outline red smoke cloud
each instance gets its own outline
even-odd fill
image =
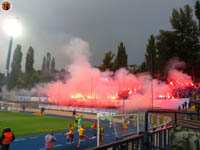
[[[152,104],[152,81],[150,76],[146,75],[136,76],[132,74],[129,74],[127,70],[121,69],[115,73],[113,77],[113,73],[108,71],[104,72],[100,72],[97,68],[91,67],[91,66],[88,60],[90,55],[88,43],[79,39],[73,39],[68,45],[65,49],[72,62],[67,68],[70,73],[70,78],[64,84],[60,81],[54,83],[50,83],[44,86],[43,90],[48,96],[51,102],[56,104],[63,105],[77,106],[96,107],[121,107],[122,103],[121,99],[127,92],[128,96],[128,100],[126,100],[126,108],[130,109],[151,108]],[[153,97],[155,102],[157,98],[172,98],[172,85],[170,85],[165,82],[157,80],[153,80]],[[187,75],[174,69],[169,71],[169,75],[168,79],[169,83],[173,82],[173,86],[177,87],[193,83],[190,77]]]
[[[183,87],[183,88],[186,87],[190,86],[194,86],[194,84],[191,77],[186,74],[183,73],[183,72],[175,70],[170,70],[168,74],[168,81],[170,85],[170,86],[178,88]]]

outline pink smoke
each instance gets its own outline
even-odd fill
[[[111,107],[122,107],[122,98],[120,94],[122,95],[127,92],[129,96],[125,103],[126,109],[130,109],[151,108],[152,104],[152,78],[148,75],[142,75],[136,76],[130,73],[125,69],[121,69],[116,72],[113,77],[113,73],[108,71],[104,72],[99,71],[99,69],[92,67],[88,61],[90,56],[89,45],[88,43],[79,39],[74,39],[65,47],[66,52],[72,61],[71,65],[68,66],[67,69],[70,73],[70,77],[65,84],[60,81],[54,83],[50,83],[45,85],[42,91],[47,94],[51,102],[56,104],[63,105],[76,106],[97,107],[102,107],[106,108]],[[155,102],[159,96],[167,99],[166,101],[172,98],[172,89],[170,85],[165,82],[153,79],[153,98]],[[178,80],[185,85],[192,82],[191,78],[187,75],[174,69],[169,71],[169,80],[174,82]]]
[[[168,81],[171,86],[179,88],[182,87],[194,86],[194,84],[191,77],[189,75],[182,73],[184,72],[179,71],[172,69],[174,70],[170,70],[168,74]]]

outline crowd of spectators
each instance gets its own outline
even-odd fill
[[[189,98],[189,101],[185,101],[183,104],[178,107],[179,112],[180,111],[191,112],[191,111],[195,112],[200,113],[200,91],[199,88],[195,88],[193,89],[195,90],[191,91],[191,95],[188,96],[190,97],[186,97],[187,95],[184,96],[184,98]],[[199,114],[197,118],[199,121],[200,119],[200,114]],[[191,117],[190,117],[191,119],[193,118]]]
[[[200,90],[199,86],[195,86],[197,87],[192,87],[178,88],[173,89],[173,97],[178,98],[189,98],[194,97],[198,95],[200,95]]]

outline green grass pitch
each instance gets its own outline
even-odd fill
[[[14,132],[15,136],[19,137],[20,136],[25,136],[39,134],[43,133],[47,133],[52,130],[55,132],[61,131],[65,131],[69,130],[69,125],[71,124],[73,125],[74,124],[74,120],[62,118],[47,116],[43,116],[31,114],[16,112],[14,112],[0,111],[0,133],[2,133],[2,130],[5,128],[9,127]],[[93,123],[89,122],[84,122],[84,127],[87,128],[91,127]]]

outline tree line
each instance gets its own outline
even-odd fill
[[[200,1],[196,1],[196,3],[193,10],[189,5],[185,5],[184,8],[177,9],[173,9],[170,19],[170,23],[172,28],[171,30],[160,30],[159,35],[150,35],[148,42],[146,46],[145,60],[138,67],[135,73],[142,72],[150,72],[154,78],[159,78],[165,80],[167,76],[167,71],[168,62],[173,59],[177,58],[181,61],[185,62],[186,66],[185,68],[180,68],[188,74],[192,76],[193,80],[198,81],[200,80],[200,20]],[[116,58],[114,60],[115,55],[112,51],[108,51],[105,55],[103,60],[103,64],[99,68],[103,71],[107,70],[115,71],[122,67],[127,67],[127,56],[125,51],[125,47],[123,43],[121,43],[118,48],[118,52]]]
[[[151,35],[148,41],[145,57],[145,61],[139,66],[140,70],[145,71],[153,71],[153,77],[156,74],[160,74],[161,78],[166,78],[166,67],[168,62],[173,58],[177,58],[181,61],[185,62],[186,66],[185,68],[181,68],[186,72],[192,76],[194,80],[198,81],[200,78],[200,64],[199,66],[200,60],[200,2],[197,0],[193,10],[189,5],[185,5],[184,8],[177,9],[173,9],[170,19],[170,23],[172,28],[171,30],[160,30],[159,35]]]
[[[103,63],[98,67],[101,71],[105,71],[107,70],[116,72],[115,71],[121,68],[127,68],[128,62],[128,54],[127,56],[125,45],[121,42],[118,47],[118,51],[116,56],[114,55],[116,54],[111,51],[106,52],[104,57],[103,59]]]
[[[17,45],[14,51],[13,58],[11,64],[11,71],[8,76],[7,88],[10,90],[15,88],[20,89],[30,89],[39,83],[43,83],[52,81],[57,80],[63,80],[64,82],[64,74],[61,74],[66,71],[63,69],[60,71],[56,70],[55,67],[55,58],[51,56],[52,55],[48,52],[43,58],[43,62],[42,65],[41,70],[36,70],[34,67],[34,61],[35,63],[34,56],[34,49],[30,46],[26,55],[25,67],[25,71],[23,73],[22,69],[22,65],[21,65],[23,54],[21,50],[22,49],[21,45]],[[0,74],[0,85],[3,85],[3,74]]]
[[[30,89],[32,88],[39,83],[45,83],[53,81],[60,80],[65,83],[65,78],[68,73],[68,72],[63,69],[59,71],[55,68],[56,64],[55,63],[55,58],[51,56],[51,55],[48,51],[47,54],[43,58],[41,69],[37,70],[34,67],[34,61],[35,63],[34,54],[34,49],[30,46],[26,55],[25,67],[25,71],[23,73],[22,68],[22,64],[21,66],[23,54],[21,50],[22,49],[21,45],[18,44],[15,49],[14,51],[13,58],[11,64],[11,70],[9,74],[8,73],[8,78],[7,89],[11,90],[16,88],[17,89]],[[115,71],[121,68],[127,68],[128,61],[128,56],[126,53],[126,49],[123,43],[124,42],[121,42],[118,47],[118,52],[115,59],[114,60],[115,54],[111,51],[110,51],[106,53],[104,58],[103,59],[103,64],[98,67],[101,71],[107,71],[105,70]],[[0,73],[0,84],[2,87],[3,83],[3,79],[4,75]]]

